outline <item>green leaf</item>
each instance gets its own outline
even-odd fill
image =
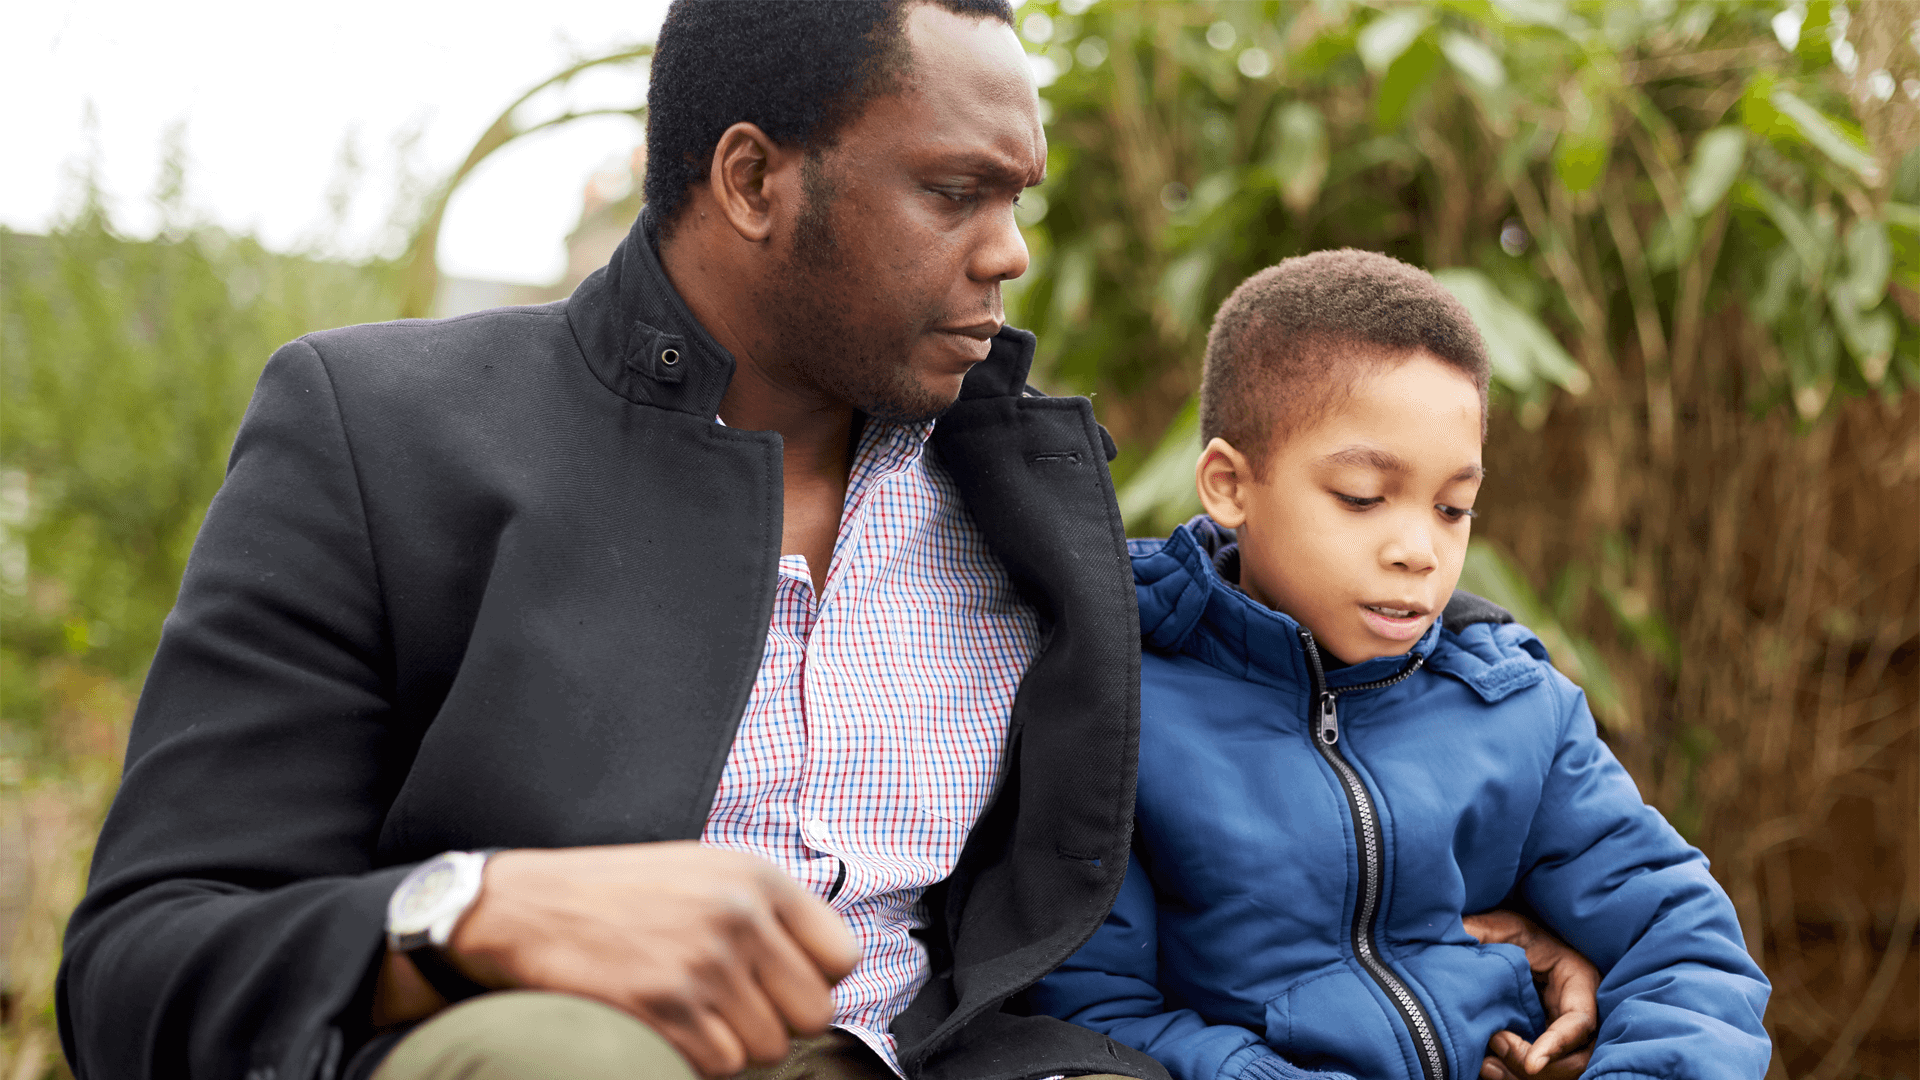
[[[1825,114],[1784,88],[1776,88],[1768,97],[1770,104],[1793,124],[1803,138],[1835,163],[1855,173],[1868,184],[1877,184],[1882,174],[1881,166],[1871,155],[1857,145]]]
[[[1168,529],[1201,510],[1194,484],[1194,472],[1201,449],[1197,398],[1192,398],[1169,426],[1148,458],[1130,476],[1117,493],[1120,511],[1130,534],[1148,533]]]
[[[1054,284],[1048,319],[1049,327],[1078,327],[1086,324],[1090,310],[1093,293],[1095,262],[1092,244],[1087,238],[1081,238],[1061,251],[1054,266]]]
[[[1388,12],[1373,20],[1359,32],[1354,45],[1365,67],[1377,76],[1384,74],[1432,23],[1432,15],[1422,7],[1401,7]]]
[[[1279,184],[1283,203],[1296,215],[1304,213],[1313,205],[1327,176],[1330,160],[1330,146],[1325,120],[1317,107],[1305,101],[1292,101],[1277,111],[1274,122],[1274,150],[1268,161],[1268,168]]]
[[[1845,246],[1847,270],[1836,291],[1842,293],[1855,310],[1864,312],[1876,307],[1884,296],[1892,265],[1892,249],[1885,223],[1868,218],[1862,218],[1855,221],[1846,233]]]
[[[1434,277],[1461,301],[1484,337],[1496,382],[1524,396],[1542,379],[1578,395],[1590,387],[1590,378],[1544,325],[1506,297],[1488,276],[1472,268],[1449,268],[1434,272]]]
[[[1780,231],[1800,263],[1804,278],[1810,283],[1818,279],[1827,264],[1827,251],[1820,245],[1814,228],[1790,202],[1759,182],[1748,181],[1743,183],[1743,191],[1768,217]]]
[[[1801,262],[1790,245],[1778,247],[1769,265],[1762,288],[1749,304],[1750,313],[1764,325],[1771,327],[1778,323],[1788,309],[1795,281],[1800,277]]]
[[[1717,206],[1739,174],[1745,160],[1746,138],[1744,131],[1734,127],[1721,127],[1708,132],[1696,143],[1693,160],[1687,176],[1684,199],[1688,211],[1697,217],[1704,216]]]
[[[1381,81],[1375,98],[1376,122],[1381,130],[1391,130],[1399,125],[1416,96],[1430,85],[1440,62],[1440,53],[1430,42],[1420,39],[1396,60]]]
[[[1491,601],[1510,611],[1518,621],[1541,639],[1557,669],[1584,689],[1596,717],[1614,731],[1638,730],[1626,710],[1609,668],[1593,645],[1569,631],[1554,615],[1518,569],[1495,547],[1485,540],[1474,540],[1469,545],[1458,587]]]
[[[1507,77],[1504,65],[1497,54],[1480,40],[1457,31],[1448,31],[1441,36],[1440,50],[1456,70],[1482,87],[1490,90],[1504,86]]]
[[[1898,323],[1890,311],[1878,310],[1863,313],[1845,303],[1833,303],[1831,310],[1847,350],[1855,359],[1863,377],[1870,386],[1879,387],[1887,370],[1898,333]]]
[[[1896,170],[1889,197],[1894,201],[1909,204],[1920,203],[1920,145],[1916,145],[1905,154]]]
[[[1197,328],[1205,287],[1213,269],[1214,256],[1210,250],[1199,250],[1191,253],[1173,262],[1162,275],[1157,294],[1159,300],[1165,307],[1173,326],[1182,333],[1190,332]]]
[[[1553,153],[1553,166],[1562,184],[1570,193],[1581,194],[1594,189],[1606,172],[1612,145],[1611,114],[1606,102],[1594,102],[1584,89],[1576,87],[1569,92],[1567,103],[1568,128],[1560,134]]]

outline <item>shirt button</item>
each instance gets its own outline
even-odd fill
[[[819,818],[813,818],[806,823],[805,830],[807,835],[816,842],[824,842],[830,839],[831,832],[826,822]]]

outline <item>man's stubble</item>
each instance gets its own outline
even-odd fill
[[[916,381],[908,359],[917,333],[940,317],[938,311],[884,312],[885,321],[859,316],[854,307],[854,298],[886,293],[878,284],[887,277],[883,267],[855,264],[842,245],[833,216],[839,193],[814,151],[801,166],[805,205],[796,220],[792,246],[780,264],[778,277],[762,294],[762,303],[784,331],[781,335],[781,363],[791,376],[826,399],[847,403],[876,420],[915,424],[938,417],[954,400]]]

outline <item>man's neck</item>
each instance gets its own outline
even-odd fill
[[[778,432],[783,441],[783,480],[782,553],[806,556],[817,595],[824,588],[852,466],[854,407],[800,383],[766,359],[776,345],[776,331],[758,324],[757,307],[739,285],[759,269],[735,264],[753,257],[730,231],[719,233],[712,221],[687,212],[670,237],[658,244],[661,265],[671,285],[707,333],[733,356],[736,370],[718,408],[720,419],[733,428]]]

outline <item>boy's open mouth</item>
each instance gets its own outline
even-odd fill
[[[1425,614],[1425,610],[1397,608],[1384,605],[1365,604],[1361,605],[1368,610],[1392,619],[1408,619],[1420,617]]]

